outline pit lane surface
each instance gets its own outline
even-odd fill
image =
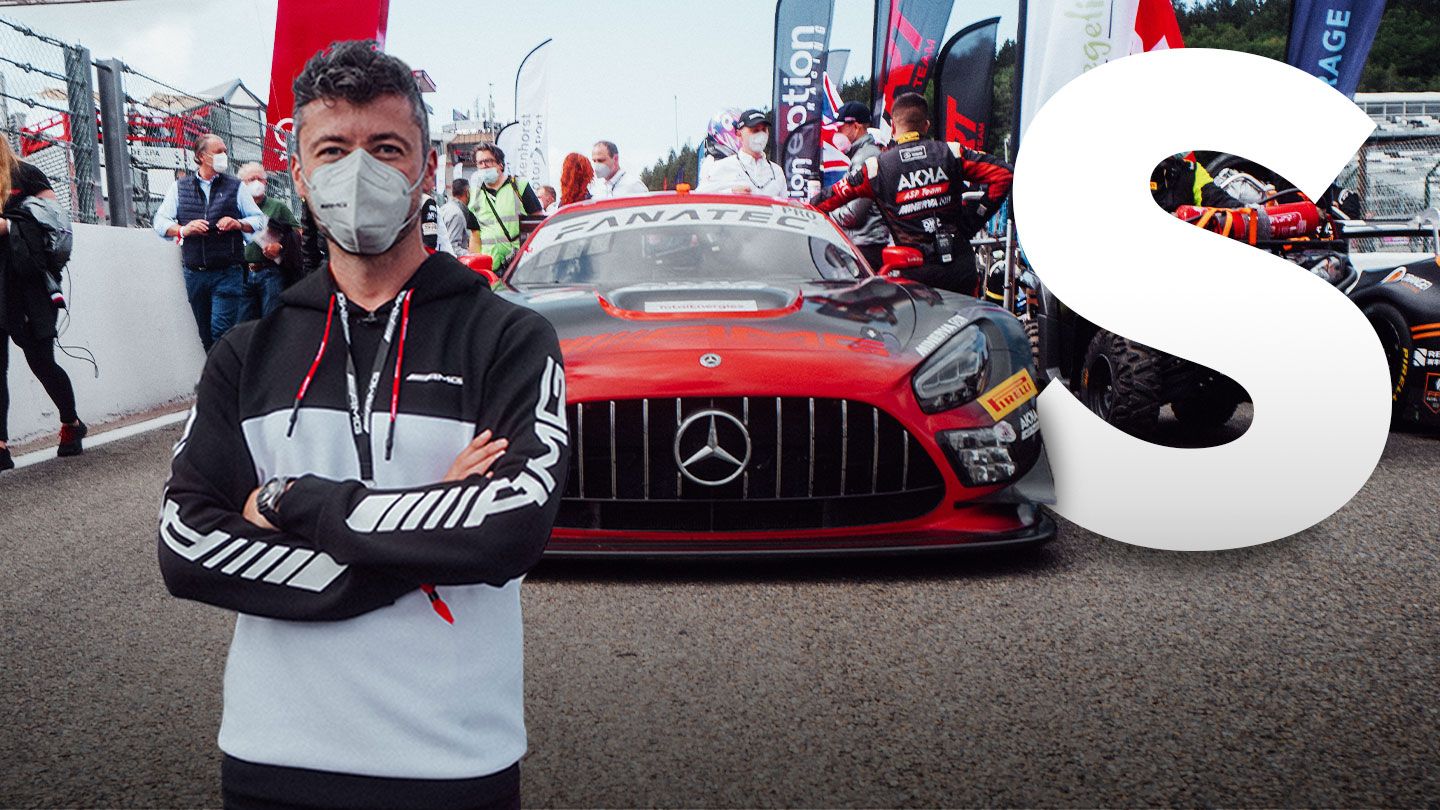
[[[546,563],[525,584],[527,715],[532,747],[523,769],[528,806],[1279,805],[1433,805],[1440,792],[1440,629],[1440,513],[1440,441],[1393,434],[1381,465],[1359,497],[1325,523],[1289,540],[1235,552],[1182,556],[1108,542],[1062,521],[1060,540],[1032,554],[917,559],[704,564]],[[95,448],[78,458],[0,474],[0,806],[218,807],[220,686],[232,618],[219,610],[167,597],[155,566],[154,532],[159,492],[177,427]]]

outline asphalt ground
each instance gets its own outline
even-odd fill
[[[1100,538],[1062,521],[1060,539],[1030,554],[730,564],[545,563],[524,585],[529,753],[524,763],[524,801],[531,806],[1435,806],[1440,805],[1440,635],[1436,605],[1440,592],[1440,441],[1397,433],[1365,490],[1332,519],[1288,540],[1240,551],[1187,555],[1135,548]],[[167,596],[157,572],[154,531],[160,487],[177,428],[168,428],[0,476],[0,807],[218,807],[220,687],[232,616]]]

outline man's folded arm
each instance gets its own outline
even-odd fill
[[[236,385],[240,362],[229,340],[220,342],[212,352],[198,388],[198,396],[190,420],[174,451],[171,474],[163,496],[158,537],[159,563],[166,586],[173,595],[248,614],[288,620],[335,620],[353,617],[387,605],[418,586],[418,581],[406,581],[380,570],[340,563],[307,538],[260,528],[243,517],[244,504],[258,484],[238,418]]]
[[[411,581],[437,584],[504,583],[527,572],[541,557],[559,506],[568,468],[565,381],[558,342],[550,325],[534,312],[523,312],[502,332],[500,346],[488,368],[471,372],[484,377],[485,404],[476,424],[510,443],[491,469],[491,477],[472,476],[464,480],[405,489],[369,490],[357,482],[306,476],[297,480],[281,501],[282,528],[309,538],[340,563],[377,568]]]

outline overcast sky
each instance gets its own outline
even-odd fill
[[[514,76],[520,61],[533,46],[551,36],[550,152],[587,151],[594,141],[605,137],[621,146],[621,164],[638,172],[676,144],[677,98],[679,141],[699,142],[713,113],[727,107],[770,106],[775,0],[735,0],[694,4],[669,0],[527,0],[495,3],[471,0],[391,0],[387,50],[430,74],[439,89],[426,97],[435,111],[434,125],[450,120],[452,107],[470,111],[478,95],[482,108],[493,84],[497,112],[504,119],[514,112]],[[85,45],[95,58],[119,58],[137,70],[187,90],[202,90],[239,76],[259,96],[267,97],[277,0],[120,0],[55,6],[0,8],[0,15],[60,39]],[[831,48],[852,48],[848,77],[869,71],[873,0],[836,0]],[[986,17],[1001,16],[1000,39],[1014,37],[1016,0],[957,0],[950,31]]]

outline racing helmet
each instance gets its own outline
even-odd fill
[[[739,134],[735,126],[742,112],[737,108],[732,107],[717,112],[710,120],[708,127],[708,139],[727,155],[738,153],[742,146]]]

